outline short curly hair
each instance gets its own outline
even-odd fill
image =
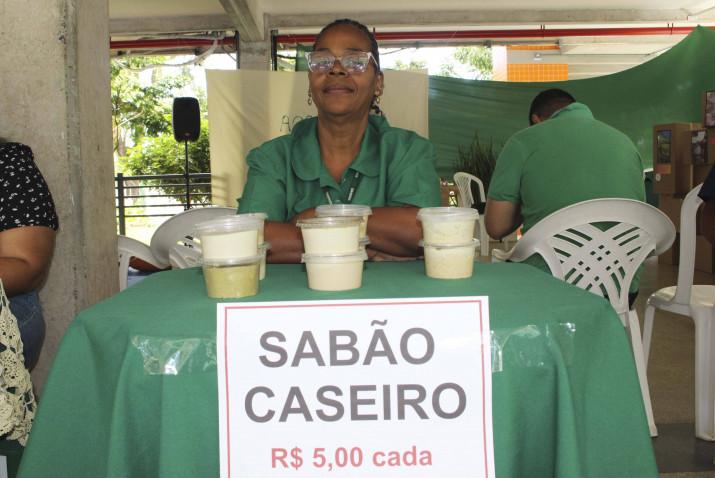
[[[551,115],[560,109],[576,101],[572,95],[563,90],[554,88],[542,91],[534,98],[531,104],[529,114],[529,121],[530,125],[534,124],[532,117],[532,115],[536,115],[543,119],[547,119],[551,117]]]
[[[317,36],[313,45],[313,50],[315,50],[316,46],[325,32],[336,26],[343,25],[349,25],[354,27],[357,29],[367,37],[370,43],[370,50],[377,66],[377,72],[381,71],[380,65],[378,44],[375,37],[365,25],[357,21],[346,18],[337,19],[323,27]]]

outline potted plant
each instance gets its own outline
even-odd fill
[[[482,182],[484,187],[485,193],[488,191],[490,182],[493,174],[498,154],[491,139],[487,142],[481,141],[476,131],[471,143],[467,146],[459,145],[457,149],[457,158],[454,164],[455,172],[465,172],[473,175],[479,178]],[[479,194],[476,183],[471,183],[472,195],[475,201],[474,207],[478,209],[481,215],[484,211],[485,204],[481,203],[479,199]]]

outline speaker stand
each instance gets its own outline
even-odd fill
[[[191,209],[190,188],[189,163],[188,146],[188,142],[189,141],[185,140],[185,169],[184,173],[185,181],[185,201],[184,210]]]

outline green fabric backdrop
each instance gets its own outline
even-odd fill
[[[626,133],[640,149],[646,168],[652,164],[652,125],[673,122],[702,122],[701,97],[704,90],[715,90],[715,30],[699,27],[670,50],[655,58],[634,68],[615,74],[588,79],[548,83],[515,83],[467,80],[430,76],[429,91],[429,120],[430,138],[436,146],[438,159],[437,170],[442,177],[452,177],[458,144],[468,145],[477,130],[482,140],[493,139],[496,145],[502,145],[512,134],[528,125],[528,108],[533,97],[541,90],[556,87],[567,90],[579,101],[588,105],[596,117]]]

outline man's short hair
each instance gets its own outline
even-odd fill
[[[544,90],[535,97],[531,104],[529,114],[529,124],[533,125],[532,115],[536,115],[543,120],[548,119],[553,113],[566,106],[576,101],[572,95],[565,91],[560,89],[550,89],[548,90]]]

